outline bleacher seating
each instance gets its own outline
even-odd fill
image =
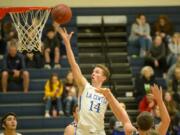
[[[179,6],[175,7],[140,7],[102,8],[73,8],[73,17],[71,22],[67,26],[69,31],[74,31],[75,33],[71,41],[73,50],[78,62],[80,56],[80,62],[84,63],[88,61],[91,64],[85,66],[80,63],[83,74],[85,72],[89,73],[91,71],[95,57],[97,63],[102,62],[104,60],[101,55],[97,57],[91,55],[92,52],[98,52],[102,51],[101,45],[101,41],[99,39],[101,35],[98,33],[100,29],[101,22],[102,16],[121,15],[126,16],[127,18],[124,23],[126,32],[121,38],[123,38],[124,42],[120,41],[122,44],[118,44],[110,42],[109,45],[111,49],[110,51],[126,51],[127,43],[127,37],[130,30],[130,27],[135,18],[138,13],[144,13],[147,17],[151,25],[160,14],[165,14],[169,16],[174,25],[175,31],[180,31],[180,10]],[[19,125],[19,131],[25,135],[62,135],[65,126],[72,121],[72,118],[62,116],[62,117],[55,119],[46,119],[43,117],[44,113],[43,93],[45,81],[47,80],[52,72],[55,72],[59,74],[60,78],[64,79],[65,76],[69,69],[69,65],[66,58],[61,58],[60,63],[63,68],[59,70],[29,69],[31,79],[30,84],[29,93],[25,94],[20,91],[20,87],[15,84],[10,85],[9,90],[13,90],[13,92],[9,92],[6,94],[0,93],[0,117],[5,113],[9,111],[17,113],[18,117]],[[126,91],[133,90],[132,85],[131,79],[140,73],[140,71],[144,63],[143,59],[136,57],[137,58],[129,57],[129,65],[123,64],[127,62],[127,53],[122,55],[109,53],[108,55],[112,61],[117,62],[117,60],[122,61],[117,64],[115,63],[112,70],[113,74],[118,73],[123,73],[120,75],[112,75],[112,80],[121,85],[121,86],[116,85],[118,90],[116,94],[123,96]],[[77,39],[79,30],[83,30],[83,21],[81,20],[79,24],[79,28],[77,28],[76,22],[77,16],[92,16],[93,14],[96,19],[89,19],[93,21],[95,20],[97,21],[95,25],[97,25],[95,28],[96,32],[95,37],[99,37],[94,40],[90,43],[86,43],[86,41],[82,39],[89,36],[90,38],[95,35],[89,34],[89,33],[83,36],[84,33],[79,36],[82,38],[80,43]],[[119,98],[119,101],[127,103],[127,107],[135,110],[128,110],[128,112],[134,119],[138,113],[136,109],[137,105],[134,101],[134,98]],[[161,78],[157,78],[157,82],[165,88],[167,87],[165,80]],[[138,51],[128,47],[128,53],[133,54]],[[112,116],[112,111],[108,111],[105,116]],[[0,70],[2,66],[2,60],[0,60]],[[50,18],[46,24],[50,23]],[[78,55],[80,50],[81,54],[79,57]],[[18,91],[14,91],[13,89],[18,89]],[[90,76],[86,75],[89,80]],[[130,71],[129,66],[131,67],[131,74]],[[9,19],[9,16],[4,19]],[[91,24],[93,22],[87,21]],[[120,48],[115,48],[118,46]],[[125,50],[120,50],[125,48]],[[106,123],[108,120],[106,118]]]
[[[45,83],[52,73],[56,72],[63,81],[64,81],[66,75],[69,70],[69,65],[66,57],[63,56],[60,60],[60,63],[62,67],[60,70],[53,70],[55,69],[50,70],[44,69],[26,69],[29,71],[30,75],[30,82],[29,91],[27,94],[23,93],[22,88],[22,86],[15,82],[11,82],[8,86],[8,91],[6,94],[2,93],[0,93],[0,118],[4,114],[8,112],[14,112],[17,114],[18,118],[18,131],[22,133],[24,135],[63,135],[64,129],[71,121],[72,123],[72,117],[61,116],[57,118],[44,118],[45,106],[44,99],[43,101],[44,93],[44,87]],[[75,24],[70,25],[69,23],[68,27],[68,31],[74,31],[75,33],[72,38],[72,43],[71,41],[73,51],[76,57],[77,62],[78,60],[77,35],[77,31],[76,26]],[[2,69],[2,60],[0,60],[0,69]]]

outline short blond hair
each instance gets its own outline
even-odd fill
[[[105,65],[101,64],[98,64],[94,67],[97,67],[103,70],[103,73],[106,78],[106,82],[109,78],[110,76],[110,71],[109,70]]]
[[[141,75],[144,76],[144,72],[147,70],[150,71],[151,75],[154,75],[154,71],[152,67],[150,66],[144,66],[141,70]]]

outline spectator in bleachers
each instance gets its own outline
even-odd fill
[[[151,47],[149,52],[147,54],[145,58],[145,65],[149,65],[149,66],[153,67],[154,70],[160,71],[164,73],[166,70],[166,51],[165,46],[162,41],[162,37],[158,35],[157,35],[154,40],[152,47]]]
[[[7,92],[7,90],[8,80],[17,81],[17,80],[19,81],[21,77],[23,80],[23,88],[25,93],[27,93],[29,88],[29,72],[25,70],[25,64],[23,56],[21,54],[17,53],[17,45],[18,43],[16,39],[12,39],[12,40],[8,42],[8,52],[4,57],[3,61],[2,76],[2,88],[3,92]]]
[[[176,69],[175,67],[174,75],[172,81],[171,80],[172,85],[172,89],[174,92],[174,100],[178,103],[180,103],[180,69],[178,66]]]
[[[132,46],[137,46],[135,47],[140,48],[140,56],[143,57],[145,56],[147,52],[150,48],[152,43],[150,33],[150,26],[148,22],[147,23],[146,18],[144,14],[139,14],[136,18],[136,22],[132,24],[130,37],[129,38],[129,44]]]
[[[138,75],[135,80],[135,96],[138,103],[139,103],[140,99],[141,101],[145,95],[150,92],[150,85],[154,85],[152,84],[156,83],[153,69],[149,66],[146,66],[142,68],[141,71],[141,75]]]
[[[26,67],[29,68],[42,68],[43,66],[43,57],[41,53],[42,52],[36,51],[29,52],[25,51],[23,52],[25,59]]]
[[[46,39],[45,37],[43,44],[44,42],[44,51],[45,63],[44,68],[49,69],[51,69],[51,65],[52,63],[54,64],[54,68],[56,69],[60,69],[61,67],[60,63],[59,65],[60,59],[60,42],[55,31],[53,27],[50,27],[47,31],[46,35]]]
[[[45,87],[45,94],[44,99],[46,103],[45,110],[45,117],[48,118],[50,117],[50,113],[52,109],[52,112],[56,112],[54,110],[56,109],[57,110],[56,113],[58,110],[58,113],[55,114],[58,114],[59,113],[59,115],[63,115],[64,114],[62,108],[62,101],[61,99],[63,91],[63,84],[61,80],[59,78],[57,74],[53,73],[48,81],[46,82]]]
[[[12,39],[16,38],[17,40],[17,32],[15,28],[13,23],[10,21],[6,21],[8,22],[3,23],[3,37],[6,42],[11,40]]]
[[[43,65],[43,58],[42,51],[43,47],[42,43],[41,43],[36,44],[37,38],[36,36],[37,34],[37,26],[41,25],[39,24],[40,22],[37,18],[33,18],[32,20],[32,24],[30,28],[27,32],[28,32],[27,38],[26,40],[28,41],[28,45],[25,51],[23,51],[23,53],[25,57],[25,62],[27,67],[30,68],[41,68]],[[35,48],[37,49],[33,48],[35,43],[37,47]],[[40,48],[37,48],[38,47]]]
[[[9,112],[7,113],[2,117],[1,122],[1,127],[3,128],[3,132],[1,133],[0,134],[1,135],[21,135],[21,134],[17,132],[17,118],[16,114],[12,112]]]
[[[179,57],[180,55],[180,33],[174,33],[172,39],[168,45],[170,51],[168,56],[167,59],[167,63],[170,68],[173,64],[175,64],[176,63],[178,55]]]
[[[69,71],[66,77],[65,83],[64,84],[64,88],[63,99],[65,107],[65,112],[67,116],[71,114],[72,108],[74,104],[77,104],[77,95],[78,91],[77,90],[77,86],[75,84],[74,78],[72,72],[73,71]]]
[[[162,36],[163,40],[163,41],[168,42],[169,37],[173,34],[173,28],[172,24],[169,19],[166,15],[160,15],[156,21],[154,25],[153,31],[153,35],[155,36],[158,35]]]
[[[175,69],[178,68],[180,68],[180,56],[177,57],[177,62],[171,66],[168,70],[167,77],[167,84],[170,85],[171,85],[171,82],[173,78]]]
[[[3,32],[2,25],[2,21],[0,21],[0,59],[2,59],[4,54],[6,50],[6,44],[3,37]]]
[[[140,102],[139,105],[139,112],[145,112],[143,111],[151,112],[152,113],[156,105],[153,95],[150,93],[145,96],[143,98]]]
[[[154,118],[154,128],[156,129],[161,121],[160,117],[160,113],[159,106],[156,105],[154,108],[152,116],[153,114]]]
[[[121,121],[120,121],[113,115],[114,116],[110,117],[109,121],[109,125],[110,131],[109,129],[107,134],[114,135],[119,135],[120,134],[121,135],[123,131],[122,130],[123,126]],[[122,106],[122,109],[123,107],[126,111],[126,107],[124,103],[120,103],[118,104]]]
[[[170,134],[175,135],[177,134],[177,131],[175,127],[178,127],[177,122],[176,123],[177,119],[176,118],[180,117],[177,115],[179,115],[177,103],[175,102],[171,93],[172,92],[166,91],[164,94],[164,102],[165,104],[171,119],[171,123],[169,129]]]

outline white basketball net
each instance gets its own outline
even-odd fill
[[[42,33],[44,26],[48,18],[50,11],[50,10],[34,10],[26,12],[20,13],[10,13],[10,15],[13,21],[17,31],[18,35],[18,40],[19,42],[18,47],[18,51],[22,52],[25,51],[29,52],[36,51],[41,51],[41,47],[42,43],[41,41]]]

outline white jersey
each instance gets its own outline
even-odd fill
[[[0,135],[6,135],[4,133],[0,133]],[[21,135],[23,134],[17,133],[15,134],[17,135]]]
[[[88,83],[87,83],[84,90],[82,94],[79,98],[79,119],[77,129],[82,130],[89,130],[90,133],[95,133],[104,131],[104,117],[107,107],[108,103],[105,97],[101,94],[96,92],[94,87]],[[77,135],[79,135],[78,133]]]

